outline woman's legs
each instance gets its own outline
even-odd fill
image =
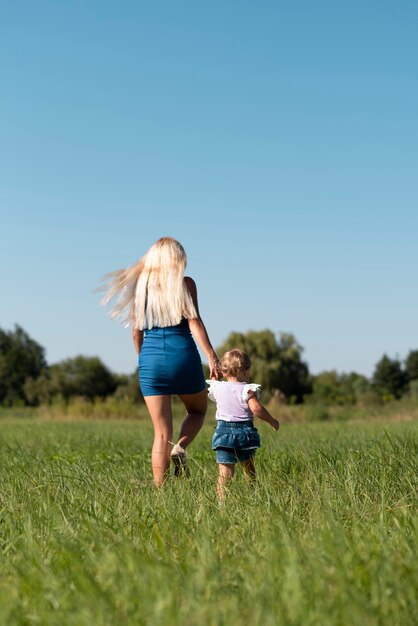
[[[201,392],[194,394],[184,394],[179,396],[185,406],[187,413],[186,417],[183,422],[180,431],[178,443],[182,448],[186,448],[194,439],[202,427],[205,417],[207,409],[207,390],[202,390]]]
[[[173,427],[172,422],[171,399],[171,395],[157,395],[155,396],[145,396],[145,401],[153,423],[154,431],[154,439],[152,451],[152,467],[155,485],[159,487],[162,485],[167,476],[170,463],[170,442],[172,441]]]
[[[170,444],[173,434],[171,400],[171,395],[156,395],[154,396],[145,396],[145,401],[152,420],[154,431],[154,441],[152,451],[152,467],[155,485],[161,486],[166,478],[168,473],[170,462]],[[182,448],[186,448],[196,436],[203,424],[207,408],[207,394],[206,389],[196,394],[185,394],[179,396],[186,408],[187,414],[180,430],[179,443]]]
[[[235,464],[228,464],[218,463],[219,472],[217,486],[217,495],[219,500],[222,501],[225,495],[224,490],[225,487],[233,477],[235,470]]]

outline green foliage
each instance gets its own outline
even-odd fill
[[[269,330],[249,331],[245,333],[232,332],[217,351],[220,356],[227,351],[237,347],[244,350],[250,357],[252,363],[251,370],[251,379],[262,385],[263,389],[272,395],[276,391],[280,391],[288,398],[295,398],[298,402],[302,401],[304,395],[310,392],[309,373],[307,364],[301,360],[303,349],[297,342],[293,335],[282,333],[277,340],[273,332]]]
[[[372,389],[368,390],[370,391],[360,392],[356,397],[357,405],[362,408],[378,407],[382,405],[383,401],[381,396],[377,392]]]
[[[373,408],[403,397],[413,399],[417,397],[416,383],[418,379],[418,350],[411,350],[403,364],[397,359],[392,360],[385,354],[377,364],[371,381],[356,372],[338,374],[334,369],[310,376],[307,364],[302,360],[303,349],[292,334],[282,333],[277,337],[270,329],[260,331],[232,332],[218,350],[220,356],[226,351],[237,347],[247,351],[252,361],[251,379],[262,385],[264,403],[274,399],[278,404],[285,399],[288,405],[299,404],[303,402],[320,405],[321,409],[311,411],[310,420],[321,414],[317,419],[327,419],[329,406],[357,406],[361,408]],[[20,327],[16,326],[14,331],[7,332],[0,329],[0,406],[47,405],[55,407],[63,407],[71,403],[84,402],[83,407],[79,406],[81,415],[95,416],[95,409],[91,407],[94,401],[113,397],[116,415],[128,416],[128,407],[144,401],[138,383],[137,371],[131,375],[118,375],[111,372],[98,357],[76,356],[50,366],[46,364],[44,348],[35,341]],[[106,406],[106,415],[111,415],[110,402]],[[208,366],[204,364],[205,378],[209,376]]]
[[[149,455],[153,430],[147,422],[65,422],[8,421],[0,436],[1,504],[0,623],[9,626],[91,626],[135,625],[194,626],[249,625],[330,626],[353,624],[364,626],[415,626],[418,612],[417,503],[416,483],[418,446],[413,424],[335,424],[331,423],[291,425],[274,434],[261,425],[263,445],[256,458],[258,477],[255,486],[247,484],[239,471],[228,492],[223,508],[215,500],[216,466],[210,446],[212,427],[208,424],[190,448],[191,479],[170,479],[160,492],[152,487]]]
[[[138,373],[136,372],[130,375],[115,375],[114,378],[116,385],[116,389],[112,396],[114,400],[135,403],[143,401],[143,397],[140,390],[138,379]]]
[[[373,376],[373,383],[377,391],[381,394],[384,399],[400,398],[406,390],[407,386],[407,377],[399,360],[395,359],[392,360],[385,354],[377,364]]]
[[[57,397],[67,400],[72,397],[80,396],[89,399],[102,398],[112,394],[117,389],[117,380],[114,376],[98,357],[77,356],[77,357],[65,360],[53,365],[43,372],[41,376],[36,379],[30,379],[26,381],[25,390],[27,400],[31,404],[48,403]]]
[[[46,366],[45,353],[44,349],[25,332],[20,326],[16,325],[14,331],[5,331],[0,328],[0,404],[11,406],[13,404],[24,403],[25,399],[24,386],[25,382],[28,377],[37,378]]]
[[[405,372],[407,377],[409,381],[413,381],[418,380],[418,350],[414,350],[409,352],[407,357],[405,361]]]
[[[51,384],[50,370],[46,368],[41,372],[39,376],[35,378],[31,377],[26,378],[23,388],[26,403],[32,406],[36,406],[40,404],[46,404],[50,403],[54,395]]]
[[[409,384],[408,389],[408,393],[409,397],[415,400],[418,400],[418,379],[414,380],[412,380]]]
[[[52,385],[56,392],[62,394],[65,398],[76,395],[82,396],[87,398],[104,397],[113,393],[116,388],[116,382],[111,372],[102,362],[98,357],[91,357],[77,356],[77,357],[65,360],[55,365],[51,366],[50,371]]]
[[[313,393],[309,398],[309,402],[320,403],[334,405],[345,405],[354,404],[367,393],[371,391],[371,385],[366,377],[354,372],[338,374],[335,370],[330,371],[326,371],[312,377],[312,383]]]

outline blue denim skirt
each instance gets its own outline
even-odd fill
[[[143,396],[181,394],[193,394],[203,391],[206,385],[200,357],[195,343],[190,331],[187,320],[183,319],[181,323],[175,326],[162,328],[156,327],[145,331],[144,338],[138,361],[139,369],[139,383]]]
[[[258,432],[254,425],[252,420],[237,422],[231,422],[219,420],[212,439],[212,449],[216,451],[216,459],[218,463],[230,464],[234,464],[238,461],[244,461],[254,456],[256,449],[261,447],[260,437]]]

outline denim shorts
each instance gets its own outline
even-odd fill
[[[245,461],[253,457],[257,448],[261,446],[259,434],[257,430],[254,426],[252,420],[237,422],[229,422],[219,420],[212,440],[212,449],[216,451],[216,462],[224,464],[235,464],[239,462]]]

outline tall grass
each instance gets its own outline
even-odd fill
[[[191,479],[170,479],[160,492],[152,487],[149,457],[152,435],[147,421],[46,422],[39,420],[2,420],[0,444],[1,495],[0,504],[0,624],[97,626],[117,624],[212,625],[258,624],[263,625],[415,625],[418,612],[417,440],[415,423],[369,424],[327,423],[287,425],[277,434],[260,425],[263,443],[257,459],[258,479],[254,487],[245,482],[239,472],[221,508],[215,499],[216,468],[210,448],[211,425],[207,424],[190,450]]]
[[[299,405],[279,403],[273,397],[267,404],[268,410],[282,422],[353,421],[386,420],[391,421],[409,421],[418,420],[418,402],[416,397],[405,397],[400,400],[393,400],[370,406],[350,404],[332,406],[327,404],[314,402],[312,398],[307,400],[304,404]],[[46,404],[35,407],[20,406],[12,407],[0,407],[0,420],[12,417],[22,418],[29,417],[55,420],[104,419],[148,419],[148,414],[145,403],[110,396],[106,398],[97,398],[93,400],[82,397],[74,397],[68,400],[61,398],[55,398],[51,404]],[[173,398],[173,412],[176,417],[180,417],[184,412],[183,403]],[[208,416],[213,418],[216,408],[214,403],[209,403]]]

